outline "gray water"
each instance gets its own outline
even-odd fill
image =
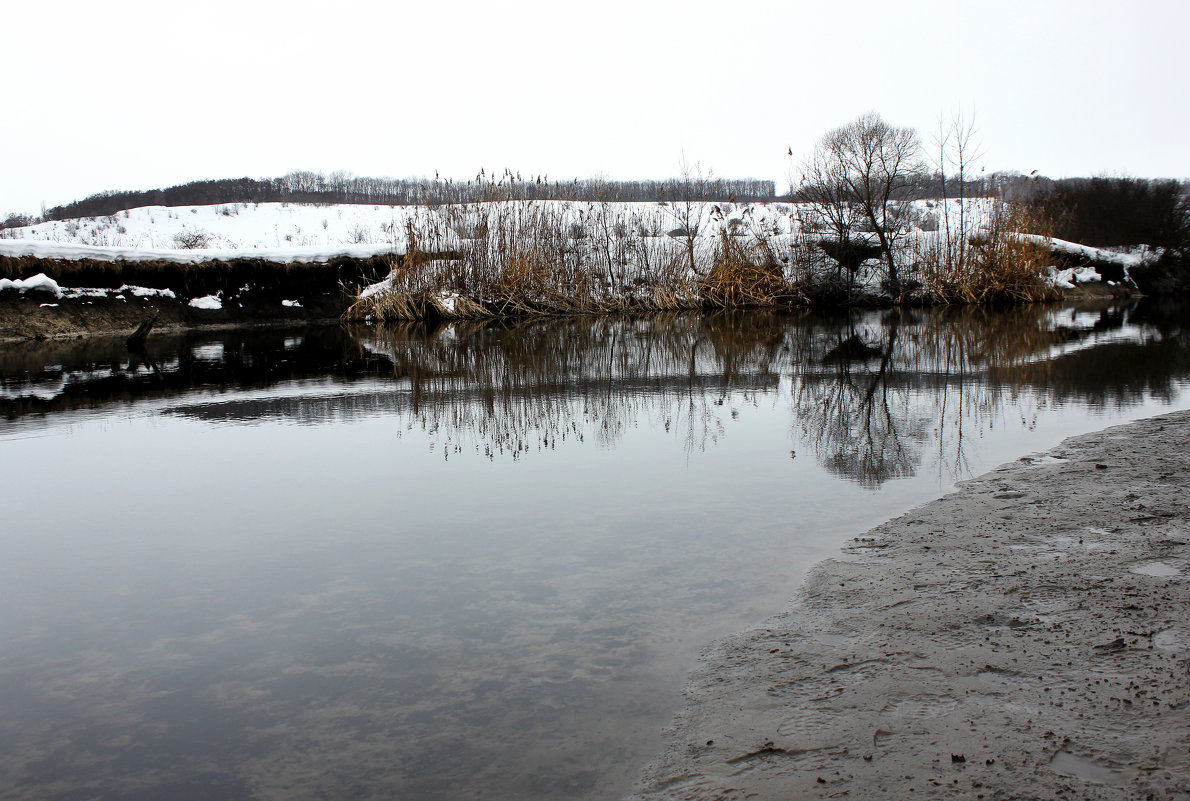
[[[128,353],[119,341],[3,346],[0,361],[0,795],[13,799],[612,799],[630,791],[640,768],[661,749],[660,732],[680,706],[683,679],[707,644],[781,610],[809,566],[878,522],[944,493],[961,480],[1076,434],[1190,405],[1190,336],[1180,313],[1136,305],[1128,308],[875,312],[834,318],[745,314],[394,329],[308,329],[151,338],[146,354]]]

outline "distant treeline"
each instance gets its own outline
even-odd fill
[[[1035,211],[1034,217],[1051,229],[1045,233],[1063,239],[1100,247],[1125,246],[1141,244],[1167,248],[1184,248],[1190,246],[1190,195],[1187,185],[1171,179],[1151,179],[1097,177],[1055,180],[1041,179],[1017,186],[1019,200]]]
[[[497,199],[560,200],[621,202],[666,201],[693,199],[721,202],[769,202],[799,199],[797,191],[778,197],[774,180],[701,177],[635,180],[579,179],[564,182],[545,179],[525,180],[511,172],[499,177],[482,174],[469,181],[410,178],[401,179],[364,177],[338,172],[328,174],[298,170],[273,179],[236,178],[196,181],[161,189],[138,191],[108,191],[44,210],[43,220],[108,216],[124,210],[148,206],[191,206],[242,203],[286,202],[316,204],[399,205],[459,203]],[[941,175],[920,175],[902,199],[939,198],[944,195]],[[969,197],[995,194],[997,186],[995,178],[965,181],[962,192]],[[26,215],[11,215],[0,227],[18,227],[39,221]],[[951,179],[944,189],[953,197],[959,196],[959,186]]]
[[[328,174],[298,170],[272,179],[237,178],[196,181],[161,189],[138,191],[105,191],[71,203],[44,209],[43,220],[108,216],[127,209],[156,205],[175,206],[278,202],[317,204],[398,205],[461,203],[497,199],[560,200],[621,202],[703,200],[718,202],[769,202],[799,199],[797,192],[778,196],[774,180],[691,177],[635,180],[579,179],[564,182],[545,179],[524,180],[517,174],[489,175],[483,173],[468,181],[410,178],[400,179],[364,177],[338,172]],[[944,193],[940,175],[919,175],[903,198],[940,198]],[[969,197],[995,194],[998,188],[997,178],[966,181],[962,192]],[[10,215],[0,228],[27,225],[39,221],[26,215]],[[944,189],[953,197],[959,196],[959,186],[951,179]]]
[[[949,176],[943,177],[940,173],[934,172],[908,176],[906,186],[894,188],[892,195],[892,200],[935,200],[947,197],[954,199],[961,197],[968,198],[998,196],[1001,192],[1003,186],[1016,181],[1017,175],[994,174],[990,176],[966,180],[960,183],[956,178]],[[790,194],[780,199],[806,203],[813,195],[800,188],[794,188]]]
[[[41,218],[12,213],[0,223],[0,229],[21,227],[46,220],[109,216],[124,210],[153,205],[172,206],[278,202],[324,204],[402,205],[460,203],[497,199],[562,200],[620,202],[702,200],[721,202],[750,202],[799,201],[799,190],[778,197],[774,181],[755,179],[723,179],[699,176],[656,180],[585,179],[562,182],[542,178],[527,180],[507,171],[501,177],[482,173],[469,181],[410,178],[403,179],[360,177],[341,172],[323,173],[300,171],[270,179],[239,178],[197,181],[161,189],[141,191],[111,191],[45,210]],[[1017,173],[997,173],[964,182],[962,186],[935,173],[917,175],[910,186],[900,192],[901,199],[926,199],[985,196],[1025,204],[1047,223],[1047,234],[1100,247],[1145,244],[1169,248],[1190,248],[1190,186],[1175,180],[1106,177],[1057,179]]]
[[[624,202],[683,199],[696,187],[700,199],[730,202],[773,201],[777,195],[774,181],[757,179],[681,178],[657,180],[624,180],[590,179],[563,182],[540,179],[525,180],[509,172],[499,178],[482,174],[469,181],[411,178],[401,179],[362,177],[341,173],[292,172],[279,178],[265,179],[242,178],[196,181],[167,188],[143,191],[108,191],[44,211],[45,220],[106,216],[128,209],[154,205],[173,206],[279,202],[318,204],[399,205],[457,203],[506,198]]]

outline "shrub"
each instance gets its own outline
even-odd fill
[[[1031,230],[1048,235],[1052,235],[1030,210],[1021,205],[996,202],[985,212],[981,233],[973,236],[968,228],[957,229],[950,234],[924,238],[918,243],[914,276],[922,285],[926,296],[934,301],[966,303],[1007,302],[1029,302],[1056,299],[1058,293],[1043,278],[1043,267],[1049,263],[1050,251],[1044,245],[1024,240],[1017,235],[1020,231]],[[960,250],[951,239],[956,236],[963,237],[961,259],[954,254]]]
[[[213,240],[213,236],[208,232],[201,229],[185,229],[175,234],[172,238],[173,244],[180,249],[204,249],[210,246]]]

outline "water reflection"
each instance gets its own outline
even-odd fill
[[[739,409],[787,387],[797,438],[827,470],[869,487],[916,474],[928,457],[941,476],[955,478],[965,474],[964,442],[987,430],[1009,410],[1027,424],[1039,405],[1080,402],[1090,407],[1125,406],[1149,397],[1168,400],[1187,369],[1187,338],[1182,315],[1174,307],[1138,304],[1095,308],[1029,307],[997,311],[978,308],[882,311],[828,318],[750,313],[453,325],[432,329],[415,324],[385,329],[318,329],[315,335],[278,331],[230,332],[200,337],[157,338],[146,353],[130,353],[119,340],[25,344],[7,349],[0,360],[0,411],[7,419],[206,392],[207,399],[169,404],[171,413],[206,421],[243,424],[278,419],[305,425],[370,416],[391,416],[400,430],[422,429],[445,458],[468,451],[515,459],[571,439],[612,446],[629,426],[656,425],[682,438],[688,450],[702,450],[720,438]]]
[[[159,340],[147,355],[130,354],[117,342],[28,347],[8,353],[0,365],[0,407],[9,419],[116,402],[183,396],[202,388],[208,397],[168,405],[171,413],[209,422],[242,424],[279,419],[303,425],[381,415],[391,419],[397,432],[420,429],[445,458],[466,452],[516,459],[570,440],[613,446],[630,426],[658,426],[698,452],[719,440],[741,409],[787,391],[796,440],[830,472],[873,488],[931,465],[942,478],[956,479],[967,472],[966,446],[1008,415],[1028,426],[1040,407],[1075,402],[1094,408],[1124,407],[1149,397],[1168,401],[1187,368],[1187,338],[1181,316],[1172,308],[1136,304],[1131,307],[895,310],[828,318],[764,314],[662,315],[641,319],[534,321],[517,324],[460,324],[429,330],[419,324],[387,329],[320,330],[315,337],[276,332],[223,334],[219,338]]]
[[[3,451],[0,642],[0,782],[14,798],[611,798],[625,792],[678,703],[681,678],[706,642],[777,612],[804,568],[868,525],[931,497],[956,478],[1050,443],[1097,412],[1150,413],[1184,400],[1190,347],[1179,312],[1145,307],[881,311],[834,318],[748,314],[527,322],[502,325],[238,332],[151,339],[143,357],[116,342],[29,345],[0,351],[0,447]]]
[[[1139,403],[1145,397],[1169,400],[1174,385],[1188,373],[1188,340],[1175,310],[1140,306],[1129,308],[1108,307],[1092,310],[1032,307],[995,311],[977,308],[885,312],[806,334],[798,368],[793,366],[795,420],[801,437],[828,470],[874,488],[891,479],[913,476],[929,455],[941,477],[957,479],[969,473],[964,447],[1011,414],[1028,429],[1041,407],[1077,402],[1091,409]]]
[[[628,427],[657,423],[664,431],[681,431],[690,447],[703,448],[723,433],[723,399],[730,393],[742,404],[779,387],[781,320],[767,315],[702,317],[687,315],[640,319],[526,323],[512,326],[449,326],[426,338],[407,328],[365,332],[361,341],[366,349],[391,359],[396,375],[409,379],[406,424],[434,434],[446,457],[471,448],[490,458],[505,454],[514,458],[570,439],[610,446],[620,439]]]
[[[285,384],[313,379],[331,379],[339,383],[390,374],[387,364],[370,357],[353,336],[337,327],[322,327],[309,331],[237,330],[185,335],[154,335],[143,352],[129,352],[122,337],[101,337],[75,341],[26,342],[6,345],[0,350],[0,415],[12,421],[24,417],[43,417],[67,411],[174,398],[200,391],[212,393],[258,389],[269,390]],[[254,417],[248,413],[230,418],[248,422]]]

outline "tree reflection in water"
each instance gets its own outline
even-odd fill
[[[573,438],[609,446],[645,419],[683,436],[687,449],[703,449],[719,440],[741,407],[788,395],[796,440],[829,470],[871,488],[920,471],[928,453],[941,476],[954,479],[966,474],[965,442],[1011,419],[1029,428],[1043,407],[1077,399],[1093,407],[1130,405],[1146,394],[1168,398],[1175,381],[1188,374],[1186,330],[1175,317],[1141,307],[1092,309],[1032,306],[999,311],[978,308],[872,311],[831,318],[748,313],[540,321],[503,325],[452,325],[431,332],[416,326],[357,332],[365,350],[391,360],[395,375],[410,382],[404,424],[434,434],[446,457],[472,448],[490,457],[522,455]]]
[[[761,395],[778,390],[782,325],[770,315],[659,315],[646,318],[526,322],[507,326],[451,325],[428,334],[413,327],[389,328],[361,337],[364,348],[392,359],[395,375],[410,382],[409,428],[416,425],[437,436],[446,455],[473,448],[491,457],[521,454],[572,439],[609,446],[618,441],[627,428],[651,421],[671,432],[684,431],[687,447],[698,450],[717,440],[725,430],[725,404],[729,396],[735,404],[756,403]]]
[[[0,417],[13,420],[117,403],[162,403],[170,413],[230,424],[278,418],[300,424],[367,416],[393,416],[398,431],[422,428],[445,458],[468,451],[513,460],[570,440],[612,447],[633,427],[659,428],[681,438],[690,453],[715,445],[748,406],[789,404],[795,448],[812,454],[827,470],[871,488],[932,466],[944,480],[968,474],[967,442],[1009,421],[1030,428],[1044,408],[1077,400],[1092,409],[1131,406],[1146,397],[1168,400],[1189,371],[1185,314],[1176,308],[1136,305],[1081,309],[1057,306],[868,311],[835,316],[754,312],[655,315],[641,318],[585,318],[403,327],[222,332],[152,339],[146,354],[129,354],[120,340],[23,344],[0,352]]]

